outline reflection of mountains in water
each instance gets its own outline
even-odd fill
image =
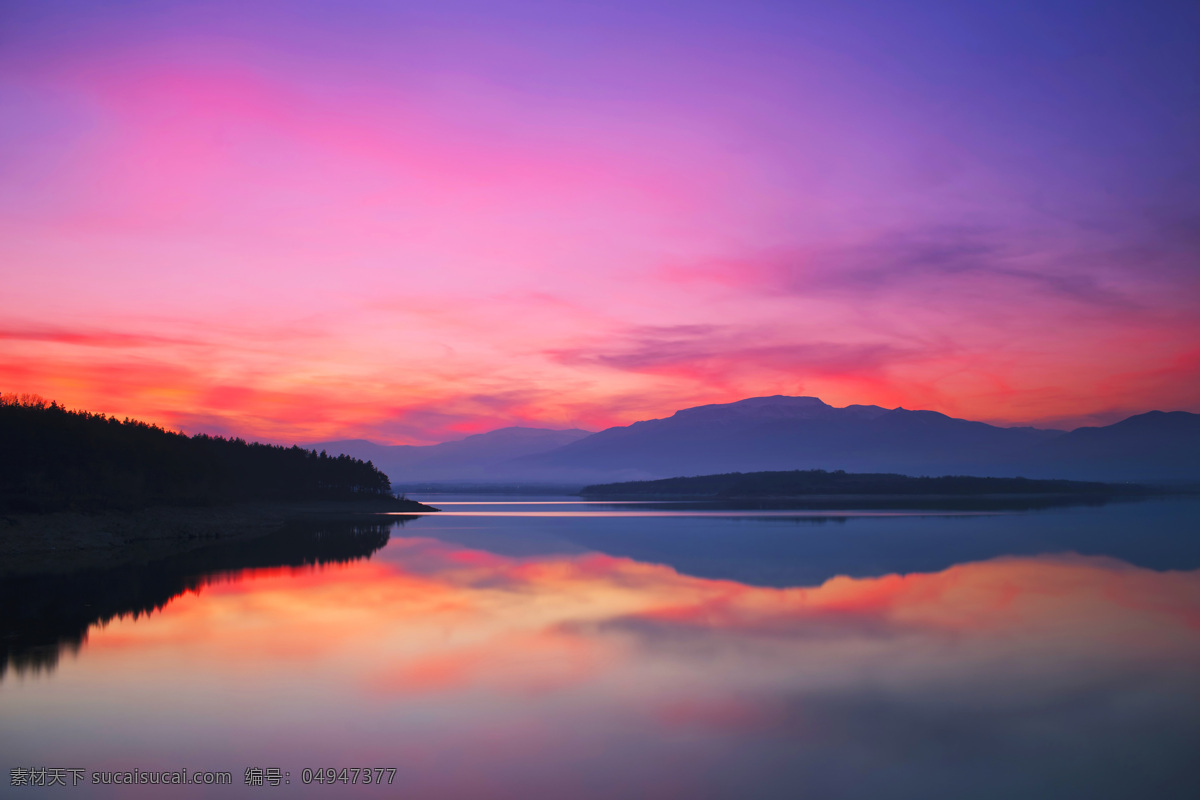
[[[1187,497],[1140,501],[1076,504],[1025,509],[995,509],[974,513],[945,513],[857,516],[658,518],[650,525],[578,525],[559,534],[580,548],[644,562],[666,564],[682,574],[759,586],[786,587],[818,586],[839,575],[865,579],[890,574],[937,573],[959,564],[1002,558],[1074,554],[1115,559],[1137,567],[1162,571],[1200,569],[1200,537],[1195,535],[1200,499]]]
[[[891,574],[938,573],[956,565],[999,558],[1078,555],[1110,558],[1153,571],[1200,569],[1200,536],[1196,536],[1196,519],[1200,517],[1200,497],[1155,497],[1026,507],[928,509],[900,510],[892,504],[878,512],[839,505],[840,511],[795,507],[795,517],[772,506],[770,515],[757,514],[743,504],[693,503],[595,503],[596,515],[569,518],[498,518],[492,525],[443,527],[448,518],[432,519],[417,535],[514,558],[534,558],[543,554],[569,556],[591,552],[667,566],[686,576],[781,588],[818,586],[835,577],[870,578]],[[606,510],[720,511],[720,515],[613,517]]]
[[[393,517],[385,524],[366,524],[359,522],[296,522],[270,534],[247,540],[222,543],[155,562],[59,575],[4,578],[0,583],[0,680],[10,666],[18,673],[54,669],[62,651],[77,652],[86,640],[89,627],[131,614],[135,619],[162,609],[171,600],[189,590],[195,591],[221,578],[248,569],[279,567],[309,567],[367,559],[387,543],[394,520],[402,524],[412,517]]]

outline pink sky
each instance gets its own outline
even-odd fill
[[[851,16],[764,8],[742,18],[715,4],[686,19],[634,8],[555,10],[538,4],[427,9],[359,3],[237,7],[73,7],[60,15],[18,2],[0,58],[0,390],[37,393],[77,408],[149,420],[171,427],[287,442],[358,437],[393,443],[430,443],[512,424],[597,428],[667,415],[681,407],[772,394],[815,395],[834,405],[862,403],[930,409],[986,421],[1074,426],[1154,409],[1200,411],[1200,213],[1188,136],[1200,132],[1194,84],[1179,76],[1190,51],[1168,36],[1154,52],[1122,44],[1095,65],[1046,51],[1019,19],[982,50],[936,36],[921,20],[891,26],[882,7]],[[949,15],[945,24],[971,30],[982,21]]]

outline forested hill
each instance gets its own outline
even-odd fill
[[[34,397],[0,396],[0,510],[27,511],[133,509],[156,505],[220,505],[238,502],[391,499],[389,478],[371,464],[345,455],[335,457],[296,447],[288,448],[200,434],[191,437],[142,422],[76,411]]]
[[[1140,491],[1143,487],[1062,480],[1034,480],[1022,478],[994,478],[965,476],[917,477],[886,473],[847,473],[842,471],[795,470],[724,474],[593,485],[585,487],[580,493],[587,497],[626,498],[702,498],[725,499],[761,498],[787,498],[820,495],[858,495],[953,496],[1062,494],[1077,495],[1106,495]]]

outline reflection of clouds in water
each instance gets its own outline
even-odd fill
[[[997,772],[972,796],[998,796],[1030,789],[1029,774],[1077,788],[1082,777],[1098,797],[1132,791],[1131,777],[1156,764],[1166,770],[1185,762],[1196,733],[1200,639],[1195,621],[1200,604],[1200,573],[1152,573],[1105,559],[1006,559],[957,567],[942,573],[863,580],[837,579],[813,590],[753,590],[609,621],[597,630],[635,640],[644,659],[704,665],[703,690],[666,691],[657,707],[659,725],[745,739],[795,740],[796,769],[836,774],[869,763],[878,774],[854,779],[865,792],[927,783],[914,773],[934,769],[944,780],[968,779],[1007,763],[1018,766]]]
[[[958,566],[939,573],[861,579],[835,578],[815,588],[774,589],[682,576],[669,568],[600,555],[521,559],[459,549],[441,542],[409,539],[392,543],[403,570],[475,599],[465,605],[485,615],[503,605],[505,626],[537,630],[542,637],[609,639],[636,648],[642,658],[675,659],[706,675],[715,658],[729,659],[757,683],[767,679],[824,690],[876,680],[881,686],[935,684],[943,695],[986,679],[992,687],[988,700],[1041,691],[1055,694],[1102,679],[1107,670],[1161,668],[1171,663],[1200,664],[1196,619],[1200,609],[1200,573],[1154,572],[1099,558],[1002,559]],[[721,673],[721,683],[734,684],[740,671]]]
[[[293,752],[316,748],[324,753],[402,752],[413,796],[483,796],[556,793],[574,796],[1004,796],[1044,794],[1103,796],[1127,774],[1178,773],[1200,718],[1200,572],[1153,572],[1110,559],[1082,557],[998,558],[931,572],[860,579],[837,577],[808,588],[774,588],[682,575],[671,567],[600,554],[502,555],[430,538],[393,538],[379,557],[324,570],[256,570],[175,598],[159,613],[96,630],[73,675],[144,724],[178,703],[177,676],[187,676],[190,698],[225,698],[232,684],[264,710],[257,732]],[[188,708],[193,727],[226,743],[237,709],[212,701]],[[131,701],[111,675],[136,675],[137,701]],[[336,744],[322,734],[334,720],[344,732]]]
[[[1126,753],[1130,731],[1165,748],[1159,760],[1195,726],[1195,707],[1178,699],[1196,697],[1200,664],[1200,573],[1156,573],[1098,557],[1010,558],[959,566],[937,573],[862,579],[836,578],[811,589],[769,589],[681,576],[667,568],[600,556],[532,562],[490,556],[491,572],[484,581],[462,555],[446,554],[439,579],[467,588],[497,590],[540,598],[623,590],[631,611],[588,615],[564,603],[557,622],[541,629],[542,640],[520,646],[543,655],[528,664],[530,674],[554,669],[554,642],[576,654],[589,649],[584,640],[614,641],[618,650],[591,645],[589,657],[616,652],[607,668],[640,689],[646,705],[623,710],[650,717],[657,727],[686,730],[691,734],[812,741],[805,749],[845,764],[870,752],[874,757],[973,769],[1002,757],[1033,758],[1054,773],[1055,757],[1083,751]],[[500,640],[492,657],[476,647],[469,655],[472,665],[485,672],[494,664],[510,665],[513,642]],[[456,687],[467,682],[458,662]],[[497,685],[494,674],[480,680]]]

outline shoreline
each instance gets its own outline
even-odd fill
[[[208,507],[157,506],[131,511],[102,511],[93,513],[61,511],[43,513],[21,512],[0,512],[0,578],[7,576],[60,573],[151,561],[195,550],[214,543],[250,539],[279,530],[289,522],[380,518],[381,522],[397,519],[396,511],[433,512],[438,509],[410,500],[385,499],[362,501],[332,501],[251,503]]]

